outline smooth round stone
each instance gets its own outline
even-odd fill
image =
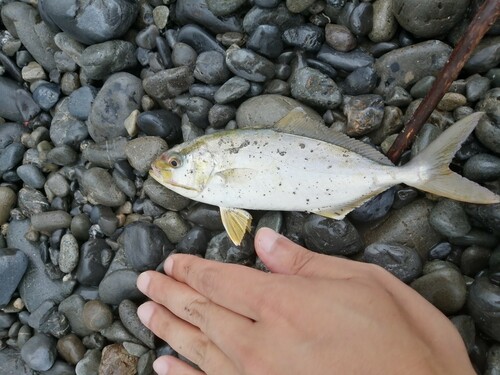
[[[325,40],[328,45],[338,51],[347,52],[352,50],[357,46],[357,41],[354,35],[346,26],[340,25],[330,23],[325,26]]]
[[[63,166],[72,165],[77,161],[78,157],[78,153],[71,147],[67,145],[62,145],[54,148],[50,150],[47,154],[47,161],[57,165]]]
[[[216,51],[206,51],[208,52],[203,52],[198,55],[194,71],[194,77],[198,80],[207,84],[212,84],[214,85],[223,83],[230,78],[230,73],[225,63],[225,59],[224,55]]]
[[[127,260],[127,264],[133,269],[137,271],[143,271],[156,268],[168,255],[173,248],[165,233],[161,229],[160,227],[154,224],[143,222],[135,222],[125,227],[122,236],[123,248],[124,248]]]
[[[171,54],[172,61],[174,66],[178,67],[180,66],[193,67],[195,66],[198,55],[194,48],[187,44],[182,42],[177,42],[174,46],[172,50],[172,56]]]
[[[371,3],[367,2],[363,2],[356,6],[350,15],[349,21],[350,29],[354,34],[359,35],[366,35],[372,30],[373,24],[373,7]]]
[[[142,48],[150,50],[156,48],[156,39],[159,35],[159,31],[157,25],[150,25],[140,31],[136,36],[135,40],[137,45]]]
[[[473,277],[477,274],[484,269],[488,268],[491,253],[490,249],[484,247],[478,246],[470,246],[463,251],[460,261],[460,268],[463,274],[467,276]]]
[[[179,211],[185,208],[190,204],[190,200],[176,193],[160,184],[150,177],[144,182],[143,189],[147,196],[155,203],[168,210]]]
[[[137,289],[136,284],[138,273],[132,270],[126,269],[121,269],[112,272],[106,275],[99,285],[99,296],[102,302],[112,305],[118,305],[121,301],[125,299],[138,300],[144,297],[142,293]]]
[[[330,255],[351,255],[363,249],[363,242],[355,227],[347,220],[335,220],[326,218],[313,214],[308,217],[304,223],[303,227],[304,237],[306,245],[310,250]]]
[[[60,85],[62,93],[69,96],[71,93],[80,87],[80,79],[77,73],[73,72],[67,72],[62,75],[62,76],[60,80]]]
[[[170,242],[176,244],[182,240],[189,231],[190,227],[182,217],[176,212],[168,211],[159,218],[154,220],[154,224],[161,228],[167,237]]]
[[[2,106],[0,106],[0,116],[6,119],[11,121],[20,122],[24,121],[17,104],[17,98],[16,91],[22,88],[16,81],[10,79],[0,75],[0,94],[2,98]]]
[[[336,108],[342,101],[342,96],[335,82],[328,76],[313,68],[306,67],[297,71],[292,77],[290,81],[291,93],[294,98],[312,106],[331,109]]]
[[[429,260],[440,259],[444,259],[450,254],[452,250],[452,245],[448,242],[442,242],[432,247],[432,248],[429,252],[428,256]]]
[[[16,171],[18,175],[23,181],[26,185],[32,188],[37,189],[41,189],[44,185],[46,180],[44,175],[40,169],[36,165],[32,164],[25,164],[18,167]]]
[[[376,264],[384,268],[403,282],[408,283],[420,276],[422,271],[422,262],[417,252],[413,249],[406,246],[380,243],[373,243],[366,247],[363,254],[363,258],[366,262]]]
[[[181,66],[179,67],[162,70],[151,76],[144,79],[143,84],[144,89],[148,95],[157,100],[161,100],[173,98],[189,90],[190,86],[194,83],[194,78],[191,67]]]
[[[45,232],[52,232],[58,229],[65,228],[69,228],[71,221],[71,217],[68,213],[63,211],[58,210],[56,211],[50,211],[32,214],[31,217],[31,225],[34,230]]]
[[[15,168],[22,161],[24,152],[25,152],[25,147],[20,143],[12,143],[2,150],[0,150],[0,175],[2,175],[6,172]]]
[[[46,111],[50,109],[58,102],[60,94],[60,86],[53,83],[40,84],[34,91],[33,94],[33,99],[42,109]]]
[[[113,313],[110,307],[101,301],[99,300],[92,300],[85,303],[82,315],[83,321],[86,327],[91,330],[97,332],[109,327],[110,327],[113,322]]]
[[[68,145],[78,147],[82,141],[88,138],[89,133],[86,124],[69,114],[68,109],[68,99],[64,99],[59,104],[51,123],[50,129],[50,138],[55,146]]]
[[[490,88],[490,81],[488,78],[477,75],[475,75],[468,78],[467,80],[466,87],[466,93],[467,101],[471,102],[475,102],[481,99]]]
[[[126,136],[127,132],[123,124],[125,120],[131,112],[139,108],[140,100],[144,93],[141,80],[131,74],[122,72],[114,74],[107,79],[93,102],[90,115],[87,124],[89,133],[93,139],[97,142],[114,139],[118,136]]]
[[[82,176],[79,180],[82,188],[90,202],[94,204],[101,204],[106,206],[115,207],[120,206],[125,202],[126,198],[123,192],[120,191],[114,182],[110,174],[103,168],[94,167],[83,172]]]
[[[84,86],[72,92],[68,100],[68,110],[70,114],[79,120],[86,121],[90,113],[92,104],[97,94],[97,90],[93,87],[89,86]]]
[[[18,205],[22,212],[25,216],[30,217],[34,214],[40,213],[49,210],[50,205],[47,199],[40,191],[33,189],[29,187],[24,187],[19,191],[18,198]],[[9,200],[1,201],[0,199],[0,215],[5,207],[9,207],[8,212],[9,214],[13,204],[12,202],[9,206],[10,198]],[[2,192],[5,192],[6,187],[0,187],[0,197],[2,197]],[[9,216],[4,213],[5,217],[5,222]],[[3,196],[8,198],[10,197],[6,194]],[[7,204],[4,207],[1,203]]]
[[[470,216],[476,221],[480,223],[487,229],[493,233],[498,233],[500,230],[500,204],[480,205],[468,204],[466,207],[466,213]]]
[[[119,305],[118,310],[120,319],[129,332],[133,334],[134,336],[151,349],[155,349],[154,336],[152,331],[145,327],[139,319],[137,312],[137,305],[133,302],[127,299],[122,301]]]
[[[393,37],[397,30],[397,23],[393,14],[393,0],[378,0],[373,3],[373,24],[371,32],[369,34],[369,38],[374,42],[384,42],[389,41]]]
[[[289,83],[281,80],[275,79],[273,79],[266,84],[263,92],[266,94],[288,95],[290,95],[290,87]]]
[[[112,253],[110,248],[106,241],[102,239],[92,239],[82,244],[80,251],[80,260],[77,267],[75,276],[79,283],[85,286],[97,286],[103,278],[110,264]]]
[[[59,173],[52,173],[47,180],[45,187],[54,195],[59,197],[63,197],[67,196],[70,192],[70,186],[68,182],[64,176]]]
[[[369,136],[373,144],[379,145],[385,139],[389,136],[399,131],[403,126],[403,113],[401,109],[394,106],[390,106],[386,105],[384,108],[384,114],[381,126],[373,132],[370,133]]]
[[[453,26],[461,20],[467,9],[469,2],[465,0],[456,1],[452,0],[448,0],[437,2],[430,1],[425,3],[415,0],[406,1],[400,0],[393,0],[393,12],[399,24],[405,29],[418,37],[429,38],[439,36],[444,34],[451,30]]]
[[[91,225],[90,219],[87,215],[82,213],[75,216],[72,219],[70,227],[72,233],[78,241],[87,241],[89,238],[89,232]]]
[[[375,61],[375,68],[380,78],[380,82],[375,93],[388,93],[397,86],[407,89],[412,85],[422,78],[431,75],[437,75],[446,63],[451,52],[451,47],[444,43],[437,40],[429,40],[391,51],[382,56]],[[414,63],[419,60],[419,64]]]
[[[340,85],[341,90],[344,95],[359,95],[368,94],[372,92],[376,86],[378,78],[376,71],[372,65],[367,65],[369,66],[362,67],[355,70],[348,75]]]
[[[458,202],[451,200],[444,199],[437,203],[432,210],[429,217],[429,221],[433,228],[444,236],[449,238],[452,237],[458,237],[466,235],[470,231],[471,227],[463,206]]]
[[[55,3],[49,0],[40,0],[39,7],[43,19],[50,24],[54,24],[74,38],[82,43],[90,45],[118,38],[126,32],[135,20],[139,9],[138,3],[125,0],[112,0],[105,4],[98,1],[88,1],[85,6],[81,6],[74,0],[67,0]]]
[[[210,238],[208,232],[203,228],[195,226],[185,234],[185,236],[178,242],[176,246],[176,250],[181,253],[190,254],[196,254],[204,256],[208,243]]]
[[[228,67],[235,75],[253,82],[264,82],[274,77],[274,63],[262,56],[249,49],[234,47],[229,48],[226,52],[226,63]]]
[[[75,373],[75,367],[66,362],[59,359],[57,359],[54,364],[49,370],[44,372],[43,375],[74,375]]]
[[[478,154],[473,156],[466,162],[464,166],[463,173],[465,177],[471,180],[480,182],[489,181],[494,181],[500,178],[500,157],[495,156],[490,154]]]
[[[210,51],[216,51],[223,54],[225,53],[225,50],[220,44],[214,37],[214,36],[202,28],[197,25],[193,24],[187,24],[182,27],[179,31],[176,41],[190,46],[199,54],[203,52]]]
[[[500,57],[499,57],[497,52],[499,48],[500,44],[500,36],[494,36],[496,37],[485,38],[481,41],[474,51],[469,60],[465,64],[464,68],[471,72],[478,73],[483,73],[488,71],[497,67],[500,61]]]
[[[500,371],[500,345],[492,345],[489,349],[487,353],[486,364],[486,369],[484,373],[486,375],[495,375],[499,373]]]
[[[17,201],[17,195],[13,190],[8,187],[4,186],[0,186],[0,225],[6,223],[10,216],[10,210],[13,208]]]
[[[160,6],[156,6],[153,10],[153,17],[155,25],[160,29],[164,29],[166,27],[170,13],[169,9],[167,6],[163,5],[158,5]]]
[[[299,26],[293,27],[288,29],[283,32],[282,37],[283,41],[288,45],[302,49],[306,51],[314,52],[319,50],[324,40],[324,34],[323,29],[317,26],[310,24],[307,24]]]
[[[413,288],[437,308],[447,315],[456,313],[462,308],[466,300],[466,290],[465,281],[462,275],[454,267],[443,265],[425,274],[411,283],[411,287]]]
[[[238,10],[242,5],[246,3],[246,0],[236,0],[226,1],[210,0],[206,0],[207,5],[209,10],[216,16],[220,17],[229,15],[234,12]]]
[[[499,106],[500,100],[500,87],[497,87],[488,91],[487,91],[483,99],[478,103],[476,107],[476,111],[483,111],[487,113],[490,118],[498,124],[500,120],[500,110]]]
[[[0,290],[0,306],[3,307],[9,303],[15,291],[26,271],[28,264],[28,258],[24,253],[16,249],[6,248],[0,248],[0,284],[2,287]]]
[[[453,324],[460,334],[464,342],[469,353],[473,350],[475,343],[476,331],[475,327],[474,322],[471,316],[467,315],[458,315],[451,318],[450,319]]]
[[[188,117],[189,121],[199,128],[204,129],[209,125],[208,119],[208,115],[209,111],[212,106],[212,102],[204,98],[200,97],[190,97],[186,102],[184,106],[186,113]]]
[[[344,113],[347,117],[347,124],[346,133],[350,136],[358,136],[366,134],[380,127],[384,114],[384,102],[382,96],[371,94],[354,96],[344,104]]]
[[[246,33],[250,35],[259,25],[271,25],[278,26],[281,30],[285,30],[291,27],[298,26],[303,23],[304,18],[300,15],[291,13],[288,9],[285,3],[281,2],[277,7],[271,8],[261,8],[257,6],[252,7],[245,15],[243,21],[243,28]]]
[[[53,338],[43,334],[37,334],[29,339],[23,346],[21,350],[21,356],[28,366],[34,370],[39,371],[45,371],[51,368],[55,361],[56,357],[56,342]]]
[[[208,119],[209,123],[213,128],[220,129],[225,127],[229,121],[234,119],[236,114],[236,110],[233,106],[221,104],[214,104],[210,109],[208,115]]]
[[[186,219],[196,225],[198,225],[211,231],[219,231],[224,230],[218,207],[202,204],[197,204],[189,209],[186,216]]]
[[[500,296],[500,287],[491,283],[487,277],[483,275],[475,280],[470,287],[467,302],[467,307],[470,314],[474,320],[478,328],[484,333],[495,340],[500,340],[500,307],[498,303]]]
[[[170,111],[162,109],[156,110],[142,112],[137,119],[137,124],[140,130],[149,136],[154,136],[163,138],[168,141],[172,141],[174,142],[180,139],[181,135],[181,120],[177,115]]]
[[[101,359],[101,350],[97,349],[91,349],[93,350],[88,350],[83,359],[79,361],[75,368],[76,375],[82,375],[99,374],[99,366]]]
[[[231,16],[219,17],[210,11],[206,0],[182,0],[184,1],[177,2],[175,6],[175,13],[178,24],[183,25],[193,23],[198,24],[206,28],[215,34],[229,31],[233,31],[237,32],[241,31],[241,18],[236,16]]]
[[[215,102],[219,104],[224,104],[232,102],[242,97],[249,91],[250,87],[250,82],[243,78],[239,77],[233,77],[228,80],[215,92],[214,97]]]
[[[276,7],[280,4],[281,0],[255,0],[254,2],[256,6],[263,8],[274,8]]]
[[[268,58],[273,59],[278,57],[281,53],[283,49],[283,42],[281,36],[281,32],[278,26],[272,25],[264,24],[256,27],[254,31],[250,34],[246,43],[246,47]]]
[[[78,264],[79,258],[79,246],[77,240],[74,235],[70,233],[66,233],[61,239],[60,245],[59,262],[58,260],[59,267],[63,273],[70,273],[75,269]],[[71,223],[73,225],[73,219]]]
[[[345,52],[339,51],[330,47],[325,43],[321,48],[317,55],[318,60],[322,61],[331,65],[336,69],[343,70],[349,72],[353,71],[359,68],[367,66],[373,64],[374,58],[369,54],[359,49],[351,50],[353,51]]]
[[[135,48],[133,44],[129,42],[120,40],[113,40],[102,43],[91,45],[84,50],[80,59],[80,64],[83,71],[89,79],[97,80],[101,80],[113,73],[128,69],[133,67],[136,65],[137,61],[135,54]]]
[[[222,232],[211,239],[207,247],[205,255],[205,259],[214,260],[219,262],[239,264],[246,265],[250,265],[254,263],[255,253],[253,246],[253,241],[247,235],[239,246],[234,246],[226,232]]]
[[[286,5],[289,10],[294,13],[300,13],[304,11],[312,5],[313,5],[315,1],[313,0],[301,0],[303,1],[297,0],[286,0]]]
[[[83,358],[86,350],[79,337],[72,333],[63,337],[58,340],[56,347],[59,354],[65,361],[73,365],[75,365]]]
[[[436,79],[436,77],[434,76],[427,76],[422,78],[414,84],[410,90],[410,94],[415,98],[424,98],[430,90],[432,86]]]
[[[446,93],[438,104],[437,108],[442,111],[453,111],[458,108],[467,104],[467,99],[464,95],[457,93],[449,92],[447,93]]]
[[[82,149],[82,158],[90,162],[94,165],[109,168],[113,168],[116,162],[126,159],[125,149],[128,140],[124,137],[116,137],[116,138],[108,141],[104,141],[96,143],[90,142],[85,143]]]
[[[130,140],[127,144],[125,151],[128,160],[131,166],[143,175],[149,171],[151,164],[156,158],[168,149],[167,143],[159,137],[155,136],[146,136]]]
[[[412,96],[408,93],[409,92],[400,86],[396,86],[388,90],[385,94],[386,104],[393,106],[397,106],[404,107],[408,106],[413,100]]]
[[[357,222],[368,222],[377,220],[383,217],[388,213],[391,208],[394,201],[395,193],[395,189],[389,189],[384,192],[380,194],[366,202],[362,205],[354,210],[349,214],[349,218]]]

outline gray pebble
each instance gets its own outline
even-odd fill
[[[490,154],[478,154],[473,156],[466,162],[464,166],[463,173],[465,177],[471,180],[480,182],[489,181],[494,181],[500,177],[500,157],[495,156]]]
[[[38,213],[31,215],[31,225],[35,230],[39,231],[48,232],[52,232],[58,229],[65,228],[69,228],[71,221],[71,217],[68,213],[64,211],[57,210],[55,211],[50,211]]]
[[[82,244],[80,251],[80,260],[76,270],[75,277],[81,285],[88,286],[97,286],[104,276],[111,261],[112,253],[110,248],[104,239],[92,239]]]
[[[500,287],[490,282],[488,278],[484,275],[477,278],[470,287],[467,302],[467,307],[470,314],[473,318],[476,325],[482,332],[497,341],[500,339],[500,316],[499,312],[498,299],[500,295]]]
[[[330,23],[325,26],[325,40],[328,45],[333,48],[339,51],[343,52],[347,52],[352,50],[356,47],[357,43],[356,38],[348,28],[342,25],[332,24],[334,23]]]
[[[443,199],[434,206],[429,217],[429,221],[432,227],[441,234],[446,237],[458,237],[466,235],[470,231],[471,227],[463,206],[459,202]]]
[[[127,299],[137,300],[143,298],[143,294],[137,289],[136,284],[138,273],[132,270],[125,269],[121,269],[112,272],[106,275],[99,285],[99,298],[105,303],[112,305],[118,305],[122,300]]]
[[[300,48],[306,51],[315,52],[319,50],[324,40],[324,34],[323,29],[317,26],[310,24],[306,24],[304,25],[296,26],[288,29],[283,32],[282,37],[283,41],[287,44],[292,46]]]
[[[42,109],[46,111],[50,109],[58,102],[60,93],[60,87],[53,83],[45,83],[47,84],[42,84],[38,86],[33,92],[33,99]]]
[[[232,46],[226,52],[226,63],[228,67],[235,75],[253,82],[264,82],[274,77],[274,63],[262,56],[249,49]]]
[[[149,329],[145,327],[139,319],[137,312],[137,305],[133,302],[129,300],[125,299],[119,305],[118,310],[121,321],[134,336],[151,349],[155,349],[154,339],[154,335]]]
[[[99,366],[101,359],[101,350],[93,349],[86,352],[84,358],[77,363],[75,370],[76,375],[85,375],[98,374],[99,370]]]
[[[244,4],[246,3],[246,0],[241,0],[223,1],[223,2],[215,0],[206,0],[207,5],[209,10],[215,15],[219,17],[221,16],[225,16],[229,15],[237,10]]]
[[[79,337],[72,333],[59,339],[56,346],[58,352],[61,357],[69,364],[76,365],[84,356],[86,349]]]
[[[157,72],[155,75],[148,77],[143,80],[143,85],[144,89],[149,96],[160,101],[164,99],[173,98],[189,90],[189,88],[194,81],[194,79],[191,68],[186,66],[182,66],[174,68],[168,69]]]
[[[125,201],[126,198],[123,192],[120,191],[114,182],[110,174],[104,169],[95,167],[88,170],[85,170],[79,180],[82,188],[90,202],[97,204],[101,204],[106,206],[115,207],[122,205]]]
[[[0,306],[4,306],[10,302],[13,294],[26,271],[28,264],[28,258],[24,253],[16,249],[4,248],[0,248],[0,284],[2,287],[0,290]]]
[[[18,205],[24,215],[31,218],[31,215],[47,211],[49,209],[50,205],[46,197],[39,191],[28,187],[24,187],[19,191],[18,196]],[[0,188],[0,193],[6,190]],[[8,198],[10,197],[6,194],[3,196]],[[6,200],[5,203],[7,203],[11,200]],[[3,207],[9,207],[8,205]]]
[[[68,182],[62,174],[58,173],[52,173],[48,178],[45,185],[46,189],[51,191],[46,191],[48,196],[51,192],[54,196],[63,197],[67,196],[70,192],[70,187]]]
[[[299,70],[293,74],[290,81],[291,93],[294,98],[312,106],[331,109],[336,108],[342,101],[342,96],[335,82],[329,77],[316,69],[306,67]]]
[[[179,211],[183,209],[188,206],[190,200],[176,193],[160,184],[150,177],[144,182],[143,189],[147,196],[155,203],[168,210]]]
[[[467,276],[474,277],[481,271],[488,268],[491,253],[490,249],[484,247],[478,246],[470,246],[465,249],[462,253],[460,260],[460,268],[463,274]]]
[[[10,214],[10,210],[13,208],[16,203],[17,199],[17,195],[13,190],[8,187],[4,186],[0,186],[0,225],[6,223],[9,218]]]
[[[172,56],[171,54],[172,61],[174,66],[178,67],[183,66],[188,67],[192,69],[195,65],[197,60],[198,55],[194,48],[187,44],[182,42],[177,42],[174,46],[172,50]]]
[[[483,38],[482,40],[476,48],[469,59],[466,63],[464,67],[468,71],[476,73],[481,73],[486,72],[491,69],[497,67],[500,62],[500,57],[498,53],[500,46],[500,36],[496,36],[492,37]]]
[[[420,276],[422,271],[422,262],[418,254],[415,250],[405,246],[377,243],[373,243],[366,247],[363,254],[363,259],[368,262],[376,264],[382,267],[391,273],[403,282],[408,283]]]
[[[187,24],[182,27],[179,31],[177,35],[177,42],[186,44],[190,46],[198,53],[210,51],[216,51],[224,54],[225,50],[216,39],[213,35],[208,32],[203,28],[195,24]]]
[[[250,87],[250,83],[246,79],[239,77],[233,77],[228,80],[215,92],[214,99],[218,104],[226,104],[234,101],[242,97],[249,91]]]
[[[72,165],[76,162],[78,158],[78,154],[74,149],[67,145],[62,145],[54,148],[50,150],[47,154],[47,161],[54,164],[62,166]]]
[[[278,26],[272,25],[264,24],[260,25],[250,34],[246,43],[247,48],[251,49],[259,54],[271,59],[276,58],[280,55],[283,49],[283,42],[281,36],[281,32]]]
[[[84,323],[86,327],[92,331],[100,331],[109,327],[110,327],[113,322],[113,313],[110,307],[101,301],[99,300],[92,300],[87,302],[86,302],[83,308],[82,318]]]
[[[44,185],[46,180],[44,175],[40,169],[36,165],[30,164],[25,164],[18,167],[16,171],[18,175],[23,181],[26,185],[32,188],[37,189],[41,189]]]
[[[58,307],[58,311],[64,314],[67,318],[71,327],[72,331],[79,336],[86,336],[91,334],[93,332],[87,328],[83,322],[83,309],[85,304],[85,300],[81,296],[77,294],[73,294],[61,302]]]
[[[127,341],[139,344],[141,344],[141,341],[135,338],[123,324],[120,320],[115,320],[110,327],[102,330],[101,334],[109,341],[120,343]]]
[[[436,79],[436,77],[434,76],[425,76],[419,80],[412,86],[410,90],[410,94],[415,98],[424,98],[430,90],[432,86]]]
[[[58,262],[60,270],[65,273],[69,273],[73,271],[76,267],[78,263],[79,259],[79,246],[76,238],[71,233],[67,233],[61,238],[60,247],[59,260]]]
[[[182,240],[191,228],[180,215],[179,213],[172,211],[168,211],[160,217],[158,219],[154,220],[154,224],[161,228],[166,235],[168,239],[171,243],[176,244]]]
[[[78,89],[71,93],[69,97],[68,104],[68,110],[71,115],[78,119],[83,121],[87,120],[90,113],[92,104],[97,94],[97,90],[90,86],[85,86]]]
[[[194,72],[194,77],[198,80],[207,84],[222,84],[230,78],[230,73],[226,65],[224,55],[216,51],[206,51],[208,52],[203,52],[197,57]]]
[[[79,146],[81,142],[87,138],[89,134],[87,127],[84,122],[79,120],[71,115],[68,108],[69,101],[66,97],[56,106],[56,111],[52,120],[50,128],[50,138],[55,146],[67,145],[74,146]]]
[[[143,175],[147,173],[151,167],[151,163],[160,155],[168,149],[167,143],[162,138],[150,136],[146,136],[130,140],[127,144],[125,150],[126,155],[129,162],[133,168]]]
[[[89,232],[91,225],[90,219],[87,215],[82,213],[77,215],[73,217],[70,225],[71,231],[77,240],[81,241],[85,241],[89,239]]]
[[[317,55],[318,60],[331,65],[336,69],[343,70],[350,72],[362,67],[374,64],[374,58],[369,54],[358,48],[348,52],[337,51],[324,43]]]
[[[175,12],[178,22],[181,24],[195,23],[205,27],[215,34],[229,31],[233,31],[237,32],[241,31],[241,18],[234,15],[223,17],[218,17],[209,10],[207,0],[184,0],[176,3]]]
[[[276,8],[262,8],[255,6],[246,13],[243,20],[243,28],[246,33],[250,34],[260,25],[273,25],[278,26],[281,30],[285,30],[291,27],[299,25],[303,23],[303,19],[302,15],[291,13],[283,1]]]
[[[382,96],[371,94],[352,97],[345,101],[343,110],[345,115],[347,116],[347,124],[346,133],[350,136],[358,136],[366,134],[380,127],[384,114],[384,102]]]
[[[125,151],[127,143],[127,139],[124,137],[117,137],[111,140],[94,143],[90,141],[82,145],[82,158],[97,166],[108,168],[112,168],[118,161],[126,159],[126,155]]]
[[[37,334],[28,340],[23,346],[21,350],[21,356],[30,368],[37,371],[45,371],[51,368],[55,361],[57,353],[56,350],[56,341],[51,337],[41,334]]]
[[[468,102],[475,102],[483,98],[483,97],[490,88],[490,81],[488,78],[477,75],[474,75],[467,79],[466,88],[466,94]]]
[[[369,34],[369,38],[374,42],[384,42],[389,41],[393,37],[397,30],[397,26],[398,26],[393,14],[393,6],[394,2],[391,0],[378,0],[373,3],[373,26],[371,31]]]

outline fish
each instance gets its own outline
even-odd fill
[[[449,164],[462,143],[474,129],[484,114],[479,112],[467,116],[446,129],[442,134],[406,164],[402,166],[396,166],[384,155],[371,146],[313,121],[301,108],[295,108],[275,124],[272,129],[241,129],[222,131],[199,137],[191,141],[177,145],[160,155],[151,165],[150,175],[162,185],[187,198],[219,207],[223,225],[233,243],[240,246],[246,232],[251,230],[252,216],[245,210],[303,211],[334,219],[341,220],[350,212],[375,196],[395,185],[403,183],[423,191],[460,201],[481,204],[500,203],[500,196],[450,170]]]

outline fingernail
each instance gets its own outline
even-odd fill
[[[136,284],[138,288],[142,293],[146,294],[147,289],[151,278],[150,279],[150,275],[146,272],[144,272],[139,275],[137,279]]]
[[[170,255],[165,261],[164,264],[164,268],[165,272],[167,275],[171,275],[172,274],[173,264],[173,259]]]
[[[281,237],[281,235],[272,230],[268,228],[264,228],[260,230],[262,231],[262,232],[259,238],[259,242],[261,250],[266,253],[271,253],[275,250],[276,246],[274,246],[275,243],[277,239]]]
[[[154,371],[159,375],[163,375],[167,374],[169,370],[169,366],[168,362],[164,360],[159,359],[155,361],[154,360],[153,367]]]
[[[138,307],[137,312],[137,314],[142,323],[147,326],[151,318],[153,311],[153,307],[151,303],[147,302]]]

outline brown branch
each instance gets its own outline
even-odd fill
[[[495,22],[500,13],[500,0],[485,0],[475,15],[466,31],[452,52],[447,63],[439,73],[433,85],[411,118],[406,125],[404,130],[400,133],[387,153],[388,158],[393,162],[396,163],[404,151],[411,146],[416,136],[443,96],[447,91],[452,82],[457,78],[461,70],[470,57],[472,53],[488,30]]]

